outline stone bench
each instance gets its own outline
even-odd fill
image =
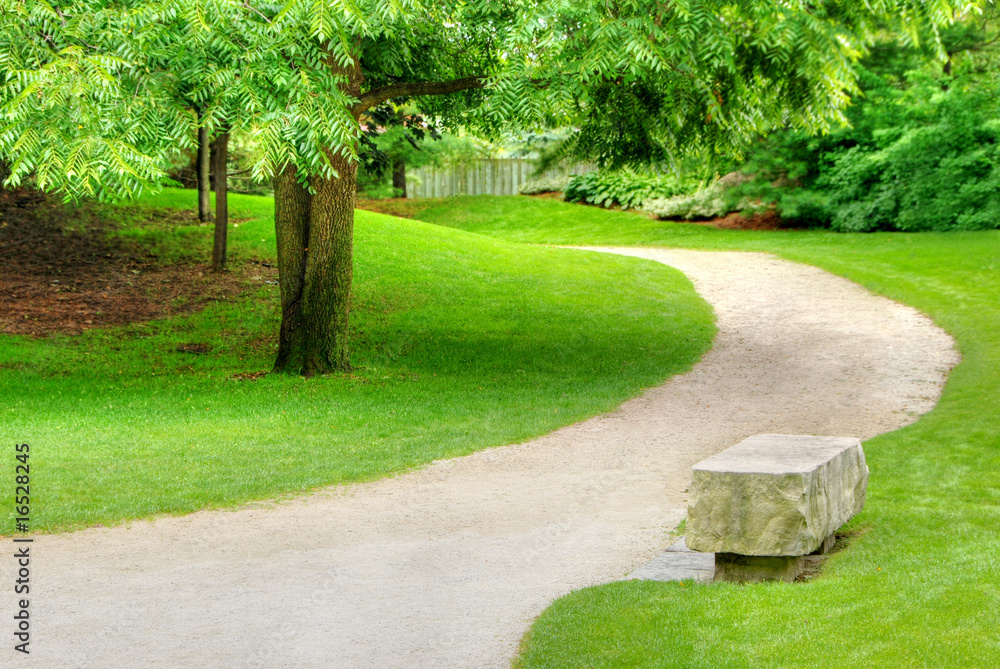
[[[690,489],[685,535],[687,546],[694,551],[715,553],[715,579],[741,582],[767,580],[792,581],[801,571],[804,563],[803,556],[830,548],[836,531],[863,508],[868,480],[868,471],[860,440],[855,438],[767,434],[753,436],[726,450],[695,465]]]

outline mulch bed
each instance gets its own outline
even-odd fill
[[[738,212],[728,214],[727,216],[706,221],[689,221],[687,222],[703,224],[725,229],[754,230],[778,230],[797,229],[796,226],[790,225],[776,213],[771,211],[745,216]]]
[[[102,217],[99,206],[67,207],[57,199],[28,189],[0,190],[0,332],[41,336],[57,333],[76,333],[93,328],[128,324],[196,311],[216,301],[229,299],[263,280],[276,278],[276,270],[258,263],[236,267],[231,271],[212,273],[207,263],[165,264],[135,243],[108,235],[114,225]],[[153,215],[155,225],[198,225],[195,212],[166,211]],[[206,245],[206,261],[212,250]]]

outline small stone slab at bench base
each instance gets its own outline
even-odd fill
[[[712,555],[692,551],[686,547],[684,538],[682,537],[663,553],[626,576],[624,580],[680,581],[689,580],[704,582],[713,580],[715,561]]]
[[[797,556],[812,553],[835,531],[863,508],[868,479],[868,471],[860,440],[855,438],[765,434],[753,436],[719,454],[694,465],[686,528],[687,546],[696,551],[765,556]]]

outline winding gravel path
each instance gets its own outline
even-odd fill
[[[573,425],[526,444],[488,450],[391,479],[328,490],[267,508],[197,514],[37,539],[33,546],[32,651],[24,666],[110,668],[151,667],[506,667],[530,621],[558,596],[584,586],[618,579],[664,549],[667,530],[683,518],[690,465],[753,434],[768,432],[871,436],[906,425],[934,405],[947,372],[958,360],[950,338],[922,315],[820,270],[758,254],[639,249],[607,250],[661,261],[685,271],[718,314],[719,335],[713,350],[692,370],[605,415]],[[9,591],[0,602],[0,618],[9,637],[13,599]],[[12,559],[3,559],[3,584],[12,582]]]

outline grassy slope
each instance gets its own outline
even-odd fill
[[[333,483],[375,478],[437,459],[525,439],[606,410],[689,366],[707,349],[714,332],[710,310],[681,274],[655,263],[582,252],[523,247],[440,227],[362,212],[357,217],[355,288],[352,333],[354,374],[312,379],[270,375],[256,381],[233,381],[233,373],[267,370],[273,359],[277,326],[277,286],[270,285],[234,302],[220,303],[199,314],[124,328],[37,340],[0,335],[0,425],[6,440],[32,444],[32,528],[50,531],[170,512],[236,504]],[[233,218],[249,218],[230,231],[234,257],[273,259],[274,237],[269,198],[232,197]],[[144,239],[166,257],[210,250],[211,228],[194,225],[172,229],[132,227],[121,233]],[[194,206],[194,193],[169,191],[146,201],[157,206]],[[178,353],[177,345],[192,342],[212,344],[210,355]]]
[[[518,241],[582,244],[635,244],[766,251],[819,266],[925,311],[957,338],[964,360],[953,372],[939,406],[913,426],[865,442],[872,475],[867,508],[851,525],[866,532],[829,561],[821,578],[807,584],[742,586],[623,582],[576,592],[554,603],[535,624],[525,642],[520,667],[1000,667],[1000,409],[1000,233],[838,235],[818,231],[769,233],[728,231],[648,220],[639,216],[522,197],[518,198],[473,198],[433,204],[416,215],[424,219]]]

